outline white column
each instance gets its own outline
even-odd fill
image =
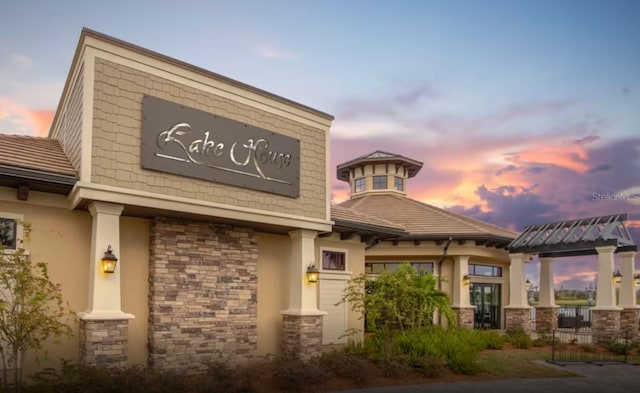
[[[526,279],[525,274],[525,261],[529,259],[529,254],[518,253],[510,254],[511,262],[509,272],[509,304],[505,307],[510,308],[530,308],[528,302],[525,284]]]
[[[127,262],[120,260],[120,234],[119,227],[120,215],[124,207],[119,205],[101,202],[92,202],[89,208],[92,218],[92,228],[91,251],[89,262],[89,288],[87,309],[83,312],[77,313],[81,319],[94,319],[98,320],[117,319],[132,319],[133,315],[124,313],[121,309],[121,295],[120,280],[121,264]],[[101,259],[110,244],[114,254],[119,260],[114,273],[103,273]]]
[[[291,239],[291,248],[289,262],[289,302],[288,309],[280,312],[281,314],[292,315],[323,315],[327,313],[322,311],[317,308],[318,304],[317,294],[317,283],[309,283],[306,278],[306,271],[310,263],[315,261],[315,238],[318,232],[309,230],[296,230],[288,233]],[[318,264],[322,262],[317,260],[316,265],[319,268]]]
[[[453,307],[459,308],[464,307],[471,307],[470,301],[469,286],[463,284],[463,277],[469,273],[468,264],[469,256],[456,256],[454,261],[453,282]]]
[[[622,276],[622,282],[620,286],[619,299],[619,306],[625,308],[636,308],[636,296],[634,280],[635,268],[635,258],[636,254],[635,250],[630,252],[625,252],[619,253],[620,259],[620,268]]]
[[[556,307],[555,298],[553,276],[553,259],[549,257],[539,257],[540,265],[539,299],[538,307]]]
[[[616,307],[615,294],[615,289],[613,284],[614,254],[616,246],[602,246],[595,249],[598,253],[598,266],[597,289],[597,296],[595,309],[615,310],[619,308]]]

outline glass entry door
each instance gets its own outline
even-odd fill
[[[500,302],[501,296],[501,284],[472,283],[470,286],[470,296],[471,304],[475,306],[474,328],[479,329],[500,329],[501,325],[500,320],[500,312],[501,306]]]

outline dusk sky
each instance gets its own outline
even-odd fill
[[[616,213],[629,213],[628,226],[636,243],[640,242],[640,0],[545,0],[303,1],[165,1],[11,1],[4,2],[0,16],[0,133],[46,136],[81,32],[86,27],[249,84],[334,115],[331,138],[331,167],[376,149],[396,153],[424,162],[423,170],[408,184],[409,197],[519,231],[524,225]],[[595,276],[596,257],[560,259],[555,265],[556,286],[583,289]],[[348,197],[348,184],[338,182],[332,170],[332,200],[337,203]],[[527,275],[537,280],[536,263],[527,267]]]

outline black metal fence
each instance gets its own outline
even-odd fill
[[[558,315],[557,319],[558,321],[557,327],[561,329],[571,328],[575,330],[586,330],[590,328],[592,319],[591,316],[591,306],[561,306],[558,310]],[[531,311],[531,330],[536,332],[536,311],[534,306]]]
[[[630,339],[630,332],[620,332],[613,334],[597,334],[565,329],[565,330],[553,330],[552,357],[551,362],[558,364],[577,362],[597,363],[620,362],[629,362],[629,356],[633,350],[637,351],[637,343]]]

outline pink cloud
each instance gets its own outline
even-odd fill
[[[18,126],[21,133],[36,136],[46,136],[49,130],[55,112],[52,110],[35,109],[26,107],[2,97],[0,97],[0,118],[8,121]]]

